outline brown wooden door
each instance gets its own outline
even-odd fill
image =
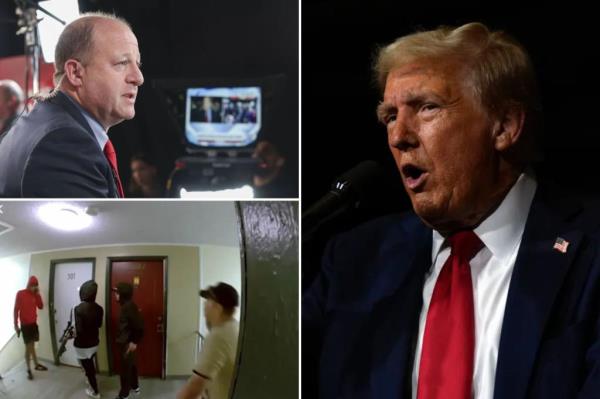
[[[162,260],[138,260],[119,261],[113,260],[112,264],[110,280],[111,287],[115,287],[118,282],[128,282],[134,286],[133,300],[137,305],[142,315],[144,322],[144,336],[137,349],[137,360],[139,376],[163,378],[164,351],[166,338],[165,329],[164,284],[164,268]],[[118,346],[115,342],[118,325],[120,306],[116,300],[115,295],[111,294],[111,310],[110,315],[111,325],[109,335],[112,351],[113,373],[120,373],[120,359]]]

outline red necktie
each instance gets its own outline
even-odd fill
[[[461,231],[448,238],[451,248],[451,254],[443,266],[435,285],[427,315],[422,347],[418,381],[417,399],[468,399],[472,397],[472,378],[474,363],[475,329],[472,280],[469,262],[484,245],[472,231]]]
[[[108,140],[104,148],[104,153],[111,167],[113,174],[117,187],[118,193],[120,198],[124,198],[124,194],[122,184],[118,172],[116,153],[113,146],[111,141]]]

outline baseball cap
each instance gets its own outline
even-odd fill
[[[235,288],[228,284],[220,282],[214,286],[210,286],[200,291],[200,296],[207,299],[211,299],[223,306],[225,308],[233,308],[239,306],[239,296]]]

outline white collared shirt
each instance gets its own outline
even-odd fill
[[[470,262],[472,279],[475,319],[475,358],[473,376],[472,397],[478,399],[491,399],[493,396],[499,343],[507,296],[512,273],[530,208],[537,186],[534,176],[528,172],[521,174],[498,208],[473,231],[485,245]],[[423,291],[423,306],[420,313],[418,338],[412,375],[412,397],[416,399],[419,367],[426,319],[433,290],[439,274],[450,253],[450,247],[444,243],[444,236],[433,230],[432,241],[432,266],[425,280]]]

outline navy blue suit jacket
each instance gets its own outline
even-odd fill
[[[312,360],[318,373],[318,397],[324,399],[398,399],[411,397],[411,379],[425,272],[431,267],[431,246],[432,232],[414,215],[388,217],[371,222],[331,240],[326,251],[321,274],[305,294],[302,302],[303,371],[310,370]],[[576,202],[556,200],[538,189],[531,208],[510,283],[500,341],[493,399],[550,398],[600,398],[600,272],[598,228],[599,214]],[[565,254],[552,248],[558,236],[570,242]],[[303,378],[310,378],[310,372],[303,372]],[[310,351],[316,351],[317,357],[310,357]]]
[[[31,112],[17,121],[0,144],[0,197],[19,198],[43,197],[96,198],[111,198],[117,196],[117,190],[111,167],[99,146],[91,128],[79,110],[61,91],[51,98],[38,102]]]

